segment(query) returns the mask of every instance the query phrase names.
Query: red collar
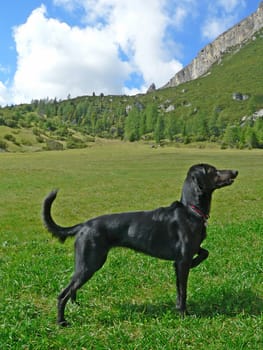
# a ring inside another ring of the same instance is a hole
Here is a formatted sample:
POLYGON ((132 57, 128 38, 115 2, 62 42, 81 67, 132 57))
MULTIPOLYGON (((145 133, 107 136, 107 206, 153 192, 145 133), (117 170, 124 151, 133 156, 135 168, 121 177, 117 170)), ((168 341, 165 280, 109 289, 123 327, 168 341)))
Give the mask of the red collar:
POLYGON ((205 222, 207 222, 208 218, 209 220, 209 216, 208 214, 204 214, 200 209, 193 205, 189 205, 190 207, 198 216, 202 217, 205 222))

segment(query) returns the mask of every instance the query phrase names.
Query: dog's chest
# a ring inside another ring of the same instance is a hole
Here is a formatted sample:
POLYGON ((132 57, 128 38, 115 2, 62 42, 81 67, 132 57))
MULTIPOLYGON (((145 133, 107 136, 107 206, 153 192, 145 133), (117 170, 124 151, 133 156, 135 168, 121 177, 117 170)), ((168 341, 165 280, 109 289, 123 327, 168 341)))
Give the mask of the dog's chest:
POLYGON ((207 234, 206 232, 207 222, 205 222, 201 231, 201 241, 202 241, 206 238, 207 234))
POLYGON ((201 242, 205 239, 207 234, 206 227, 205 223, 204 222, 200 220, 196 220, 193 224, 192 220, 190 224, 189 222, 188 230, 189 228, 189 239, 192 241, 196 242, 197 244, 201 244, 201 242))

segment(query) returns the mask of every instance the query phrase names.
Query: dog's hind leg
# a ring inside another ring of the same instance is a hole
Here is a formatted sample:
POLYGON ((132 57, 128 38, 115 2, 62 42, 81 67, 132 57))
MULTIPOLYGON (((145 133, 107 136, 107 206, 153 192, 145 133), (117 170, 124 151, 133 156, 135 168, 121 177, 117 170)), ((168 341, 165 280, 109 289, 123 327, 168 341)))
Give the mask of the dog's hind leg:
POLYGON ((76 301, 76 296, 77 290, 81 288, 93 275, 96 271, 100 269, 106 261, 108 250, 96 245, 92 247, 86 244, 85 248, 81 247, 77 241, 75 246, 76 262, 76 270, 69 285, 61 292, 58 298, 58 316, 57 321, 59 325, 63 326, 67 326, 67 322, 65 319, 65 308, 67 303, 70 298, 74 301, 76 301))
POLYGON ((70 296, 71 300, 72 303, 76 303, 78 306, 79 304, 76 299, 76 294, 77 296, 76 292, 71 291, 71 298, 70 296))
POLYGON ((74 300, 76 300, 76 291, 86 282, 92 277, 93 273, 89 273, 88 271, 80 273, 75 273, 71 281, 67 287, 59 294, 58 299, 58 312, 57 323, 62 326, 67 326, 68 324, 66 320, 65 319, 65 308, 68 301, 73 296, 74 300))

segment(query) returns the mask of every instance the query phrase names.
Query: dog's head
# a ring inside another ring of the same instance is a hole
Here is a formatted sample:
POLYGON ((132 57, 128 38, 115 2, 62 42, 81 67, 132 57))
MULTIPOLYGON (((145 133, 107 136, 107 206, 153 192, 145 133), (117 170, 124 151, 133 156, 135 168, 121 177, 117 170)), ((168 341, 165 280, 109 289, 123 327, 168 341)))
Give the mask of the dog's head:
POLYGON ((199 164, 192 166, 189 170, 188 175, 192 180, 198 187, 201 193, 210 193, 215 190, 222 187, 231 185, 234 181, 238 174, 238 171, 234 170, 217 170, 214 166, 207 164, 199 164))

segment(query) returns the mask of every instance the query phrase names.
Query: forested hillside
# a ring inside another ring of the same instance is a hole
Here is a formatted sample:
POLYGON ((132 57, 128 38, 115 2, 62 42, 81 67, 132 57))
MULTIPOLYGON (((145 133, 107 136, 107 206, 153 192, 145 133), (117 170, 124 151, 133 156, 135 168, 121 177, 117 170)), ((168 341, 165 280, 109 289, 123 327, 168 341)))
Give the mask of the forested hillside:
POLYGON ((184 143, 207 141, 218 143, 223 147, 263 147, 263 117, 260 111, 263 107, 263 33, 259 33, 241 49, 234 48, 210 69, 205 76, 174 88, 150 91, 150 93, 133 96, 94 96, 86 96, 60 101, 49 98, 27 104, 15 106, 8 106, 0 109, 0 149, 14 151, 22 148, 47 149, 55 149, 84 147, 96 137, 114 139, 124 139, 130 141, 142 140, 164 144, 169 142, 184 143))

